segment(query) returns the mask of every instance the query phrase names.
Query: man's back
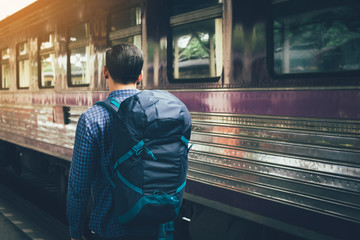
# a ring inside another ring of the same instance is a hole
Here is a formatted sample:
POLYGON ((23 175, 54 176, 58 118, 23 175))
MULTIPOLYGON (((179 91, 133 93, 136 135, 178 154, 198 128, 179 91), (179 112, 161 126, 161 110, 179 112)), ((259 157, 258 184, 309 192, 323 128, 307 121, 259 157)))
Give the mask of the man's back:
MULTIPOLYGON (((69 219, 70 223, 70 231, 71 236, 80 236, 86 220, 86 208, 89 194, 91 190, 93 198, 93 205, 89 225, 90 230, 94 232, 100 236, 109 238, 123 236, 129 234, 136 234, 136 227, 130 229, 119 223, 115 216, 112 216, 112 212, 113 200, 111 192, 111 188, 101 168, 108 169, 112 160, 113 145, 112 140, 112 121, 114 116, 109 110, 102 106, 95 105, 82 114, 79 120, 76 135, 73 158, 70 171, 69 182, 67 213, 73 219, 69 219)), ((134 89, 128 89, 124 90, 118 90, 111 92, 109 96, 116 99, 121 102, 122 100, 135 94, 140 91, 134 89)), ((147 230, 142 228, 140 234, 145 234, 152 233, 157 230, 157 226, 150 226, 147 230)))
MULTIPOLYGON (((111 189, 102 169, 108 167, 112 157, 113 144, 112 143, 112 120, 114 116, 103 106, 93 106, 89 110, 82 114, 79 120, 76 132, 73 155, 70 171, 68 185, 67 212, 70 230, 70 237, 73 239, 81 239, 84 231, 87 217, 88 199, 91 191, 92 194, 93 204, 91 213, 89 227, 95 237, 92 239, 128 239, 133 235, 140 235, 145 236, 144 239, 156 239, 158 231, 158 226, 151 226, 149 222, 146 226, 133 226, 120 224, 112 212, 113 204, 111 189)), ((102 75, 109 88, 110 93, 109 97, 115 98, 120 102, 126 98, 135 94, 139 91, 135 88, 142 78, 142 70, 144 59, 141 50, 132 44, 125 43, 114 46, 106 50, 105 55, 106 64, 103 68, 102 75)))

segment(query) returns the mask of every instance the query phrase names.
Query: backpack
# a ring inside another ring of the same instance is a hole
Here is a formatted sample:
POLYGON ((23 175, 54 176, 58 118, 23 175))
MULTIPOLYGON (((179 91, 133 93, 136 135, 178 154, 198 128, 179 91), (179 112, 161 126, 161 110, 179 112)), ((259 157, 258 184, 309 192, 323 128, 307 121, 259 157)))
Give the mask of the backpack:
POLYGON ((116 99, 108 98, 95 104, 104 105, 115 114, 112 131, 114 148, 113 155, 112 169, 103 169, 111 185, 113 194, 115 213, 121 223, 139 223, 150 222, 156 224, 162 224, 174 220, 178 215, 183 199, 188 163, 189 140, 191 132, 191 119, 189 111, 183 103, 173 95, 165 91, 157 90, 143 90, 119 103, 116 99))

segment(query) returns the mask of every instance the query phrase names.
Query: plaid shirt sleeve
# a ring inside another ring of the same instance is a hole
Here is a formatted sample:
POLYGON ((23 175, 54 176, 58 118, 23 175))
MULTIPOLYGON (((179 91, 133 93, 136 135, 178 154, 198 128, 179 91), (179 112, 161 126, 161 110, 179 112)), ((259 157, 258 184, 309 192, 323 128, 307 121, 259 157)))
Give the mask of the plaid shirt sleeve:
POLYGON ((80 239, 86 222, 87 209, 91 186, 91 180, 95 171, 96 159, 98 155, 98 148, 96 138, 97 134, 92 131, 97 130, 91 126, 91 122, 85 114, 82 114, 79 119, 76 130, 75 139, 72 162, 70 169, 68 185, 67 206, 67 214, 70 230, 70 238, 80 239))
MULTIPOLYGON (((112 200, 111 187, 106 178, 103 174, 100 167, 111 167, 113 146, 112 139, 112 120, 113 116, 109 110, 102 106, 94 105, 82 114, 79 119, 75 135, 75 139, 72 162, 70 169, 68 185, 67 206, 67 214, 69 225, 71 238, 80 239, 85 228, 87 217, 88 200, 91 194, 93 202, 93 206, 89 222, 89 229, 98 235, 105 238, 113 238, 125 236, 128 232, 128 226, 120 223, 116 216, 112 215, 112 200)), ((117 99, 120 102, 140 91, 136 89, 126 89, 124 90, 116 90, 110 93, 109 97, 117 99)), ((146 229, 137 227, 132 232, 140 232, 142 235, 146 229)), ((154 232, 153 227, 149 231, 154 232)))

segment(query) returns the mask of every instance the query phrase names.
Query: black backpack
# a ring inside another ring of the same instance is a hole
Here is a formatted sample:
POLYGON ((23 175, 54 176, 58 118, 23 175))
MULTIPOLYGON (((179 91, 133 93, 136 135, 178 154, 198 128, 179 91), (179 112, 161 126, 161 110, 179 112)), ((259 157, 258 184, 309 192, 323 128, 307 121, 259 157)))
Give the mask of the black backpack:
POLYGON ((188 109, 178 98, 168 92, 159 90, 144 90, 124 100, 121 104, 114 99, 108 98, 103 101, 95 103, 106 107, 116 114, 112 125, 114 148, 112 169, 103 169, 112 187, 116 215, 121 223, 135 223, 148 222, 160 224, 174 220, 179 212, 183 197, 188 165, 188 147, 191 131, 191 119, 188 109))

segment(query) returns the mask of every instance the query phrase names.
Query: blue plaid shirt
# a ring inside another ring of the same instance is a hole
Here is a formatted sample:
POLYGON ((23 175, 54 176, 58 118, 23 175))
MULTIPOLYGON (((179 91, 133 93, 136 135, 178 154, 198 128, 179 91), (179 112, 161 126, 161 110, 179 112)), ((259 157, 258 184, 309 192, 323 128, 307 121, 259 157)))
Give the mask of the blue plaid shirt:
MULTIPOLYGON (((138 228, 120 224, 115 216, 112 215, 112 196, 110 184, 100 168, 104 168, 108 169, 112 160, 112 152, 113 148, 112 139, 112 125, 113 113, 108 110, 104 106, 94 105, 82 114, 79 119, 76 131, 73 155, 70 169, 68 185, 67 206, 67 213, 70 229, 70 234, 71 238, 80 239, 82 235, 87 216, 88 199, 91 191, 93 202, 93 206, 89 223, 89 228, 98 235, 105 238, 111 238, 140 233, 146 234, 145 232, 151 233, 155 232, 154 227, 146 228, 147 227, 138 228)), ((126 89, 124 90, 117 90, 110 93, 109 97, 117 99, 120 102, 140 91, 136 89, 126 89)))

